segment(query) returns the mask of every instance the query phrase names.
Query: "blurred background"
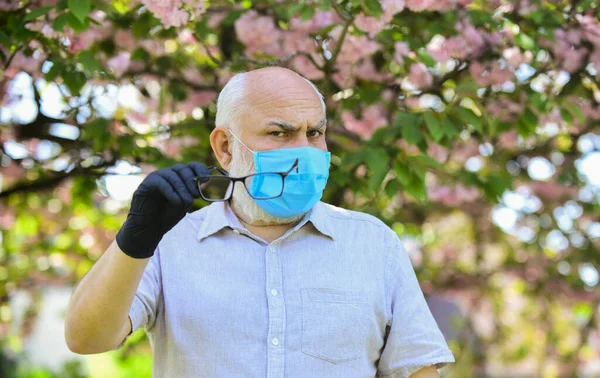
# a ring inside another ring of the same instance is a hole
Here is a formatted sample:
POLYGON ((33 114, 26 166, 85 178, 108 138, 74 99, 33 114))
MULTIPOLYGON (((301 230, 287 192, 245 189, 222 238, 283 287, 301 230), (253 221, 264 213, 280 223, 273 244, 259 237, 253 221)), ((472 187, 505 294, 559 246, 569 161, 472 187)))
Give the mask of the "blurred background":
POLYGON ((597 0, 561 1, 515 0, 327 0, 223 1, 167 0, 0 0, 0 323, 0 377, 151 377, 151 350, 143 329, 138 330, 119 351, 84 357, 69 352, 64 340, 64 313, 73 288, 109 245, 125 218, 132 193, 147 173, 180 162, 198 161, 215 164, 207 138, 214 125, 216 95, 233 73, 271 65, 287 66, 312 80, 325 95, 329 123, 328 144, 332 154, 332 169, 324 202, 373 214, 385 221, 400 235, 412 261, 429 304, 458 362, 441 370, 444 377, 600 377, 599 270, 600 266, 600 4, 597 0))

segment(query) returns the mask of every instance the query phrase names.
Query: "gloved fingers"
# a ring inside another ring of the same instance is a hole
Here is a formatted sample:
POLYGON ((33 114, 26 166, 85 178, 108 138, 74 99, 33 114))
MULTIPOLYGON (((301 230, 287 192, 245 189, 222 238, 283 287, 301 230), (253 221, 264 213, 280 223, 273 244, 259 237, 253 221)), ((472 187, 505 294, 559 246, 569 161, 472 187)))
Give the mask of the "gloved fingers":
POLYGON ((157 173, 169 183, 170 183, 173 189, 178 196, 181 200, 181 202, 186 209, 191 206, 194 200, 192 195, 189 192, 186 186, 183 181, 175 171, 171 169, 158 170, 157 173))
MULTIPOLYGON (((195 176, 206 176, 210 175, 210 172, 208 168, 204 164, 197 162, 192 162, 187 165, 193 170, 195 176)), ((208 181, 208 179, 203 179, 205 180, 201 180, 202 183, 208 181)))
POLYGON ((200 194, 196 182, 192 179, 194 179, 195 175, 191 168, 188 165, 178 164, 172 167, 172 168, 180 177, 186 186, 189 192, 195 198, 199 198, 200 194))
POLYGON ((160 171, 156 171, 149 179, 148 185, 156 190, 166 198, 168 202, 172 204, 177 206, 181 206, 183 202, 175 189, 170 182, 160 175, 160 171))

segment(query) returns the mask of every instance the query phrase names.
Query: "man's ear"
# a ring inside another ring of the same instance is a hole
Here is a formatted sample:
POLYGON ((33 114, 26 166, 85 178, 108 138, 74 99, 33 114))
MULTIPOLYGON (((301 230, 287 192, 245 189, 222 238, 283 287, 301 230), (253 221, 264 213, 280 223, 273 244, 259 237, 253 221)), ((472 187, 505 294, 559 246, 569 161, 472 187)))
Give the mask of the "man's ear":
POLYGON ((222 167, 227 170, 230 164, 232 159, 231 146, 229 142, 228 134, 228 130, 221 127, 217 127, 211 132, 210 137, 210 143, 214 153, 221 166, 222 167))

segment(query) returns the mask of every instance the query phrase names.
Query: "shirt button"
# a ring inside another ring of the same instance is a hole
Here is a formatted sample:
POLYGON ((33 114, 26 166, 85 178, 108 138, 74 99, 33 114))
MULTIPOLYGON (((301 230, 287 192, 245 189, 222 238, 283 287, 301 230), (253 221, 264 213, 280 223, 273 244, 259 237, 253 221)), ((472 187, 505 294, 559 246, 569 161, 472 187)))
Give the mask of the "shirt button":
POLYGON ((276 346, 277 344, 278 346, 279 342, 278 337, 277 339, 276 337, 272 339, 272 344, 276 346))
POLYGON ((276 289, 272 289, 271 292, 272 295, 275 296, 279 293, 278 292, 276 289))
POLYGON ((238 235, 240 234, 240 231, 236 229, 234 229, 233 232, 238 235))

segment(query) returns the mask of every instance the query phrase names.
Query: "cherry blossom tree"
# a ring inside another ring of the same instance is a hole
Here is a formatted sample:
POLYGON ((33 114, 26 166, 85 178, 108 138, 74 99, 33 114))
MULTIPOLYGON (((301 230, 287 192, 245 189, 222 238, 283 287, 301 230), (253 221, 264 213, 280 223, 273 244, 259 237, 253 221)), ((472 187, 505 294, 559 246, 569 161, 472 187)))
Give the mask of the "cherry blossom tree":
MULTIPOLYGON (((195 0, 0 0, 0 261, 0 342, 27 336, 27 328, 12 330, 9 300, 19 288, 34 293, 41 285, 77 282, 109 244, 124 219, 131 191, 145 173, 179 162, 196 160, 215 165, 207 137, 214 126, 217 93, 234 73, 271 65, 290 67, 315 83, 326 97, 328 122, 327 142, 332 153, 332 168, 324 202, 377 215, 402 236, 426 295, 443 297, 457 303, 462 315, 450 344, 458 362, 444 370, 451 376, 472 376, 500 370, 542 376, 571 376, 591 370, 591 362, 600 359, 599 283, 600 247, 600 6, 596 1, 470 0, 199 1, 195 0)), ((148 354, 144 337, 126 347, 148 354)))

